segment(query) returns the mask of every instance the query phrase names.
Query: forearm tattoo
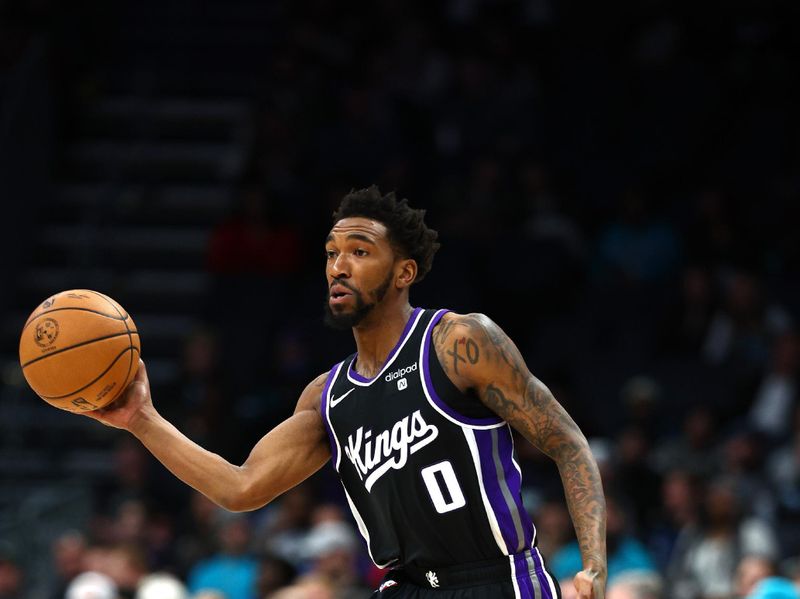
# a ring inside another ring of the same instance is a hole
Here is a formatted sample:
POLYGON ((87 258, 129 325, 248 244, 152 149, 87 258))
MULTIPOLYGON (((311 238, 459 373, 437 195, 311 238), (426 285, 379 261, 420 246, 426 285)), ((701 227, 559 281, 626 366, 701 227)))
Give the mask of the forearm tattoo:
POLYGON ((445 371, 452 379, 468 383, 476 390, 484 403, 521 433, 528 440, 557 463, 569 508, 578 539, 584 563, 602 569, 606 568, 605 531, 605 502, 599 471, 584 436, 574 421, 553 396, 547 387, 529 372, 519 351, 513 343, 494 322, 482 315, 453 316, 437 326, 433 334, 434 347, 445 371))

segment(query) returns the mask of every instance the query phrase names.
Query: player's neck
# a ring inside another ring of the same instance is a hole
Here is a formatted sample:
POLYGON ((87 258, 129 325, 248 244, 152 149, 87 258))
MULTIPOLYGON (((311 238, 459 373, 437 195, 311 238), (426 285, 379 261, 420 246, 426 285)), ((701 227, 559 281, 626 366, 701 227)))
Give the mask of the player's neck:
POLYGON ((398 342, 413 311, 406 297, 405 300, 392 305, 378 306, 357 326, 353 328, 358 354, 356 369, 364 377, 371 378, 381 369, 392 350, 398 342))

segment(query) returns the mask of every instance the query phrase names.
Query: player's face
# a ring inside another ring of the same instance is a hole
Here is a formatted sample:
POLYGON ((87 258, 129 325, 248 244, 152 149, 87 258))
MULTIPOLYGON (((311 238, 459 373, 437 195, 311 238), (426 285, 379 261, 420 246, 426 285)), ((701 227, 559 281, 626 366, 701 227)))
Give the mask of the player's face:
POLYGON ((329 234, 325 246, 328 293, 326 299, 326 322, 332 326, 345 329, 357 325, 385 296, 393 280, 394 252, 388 240, 388 232, 383 224, 368 218, 352 217, 338 221, 329 234))

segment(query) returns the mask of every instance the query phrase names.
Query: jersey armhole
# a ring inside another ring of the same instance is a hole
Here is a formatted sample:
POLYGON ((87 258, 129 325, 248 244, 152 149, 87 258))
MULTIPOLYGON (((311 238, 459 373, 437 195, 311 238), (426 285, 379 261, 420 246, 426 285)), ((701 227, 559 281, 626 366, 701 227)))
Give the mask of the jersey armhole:
POLYGON ((333 366, 330 371, 327 378, 321 395, 320 404, 320 412, 324 426, 328 435, 332 458, 332 462, 338 473, 340 453, 337 439, 330 420, 329 413, 330 390, 338 377, 339 373, 346 362, 346 360, 333 366))
POLYGON ((454 385, 445 372, 433 347, 432 334, 434 328, 449 310, 441 310, 433 316, 423 339, 423 348, 421 366, 423 373, 423 382, 433 404, 446 415, 460 424, 483 427, 488 426, 495 426, 505 423, 502 419, 482 403, 474 391, 463 393, 454 385))

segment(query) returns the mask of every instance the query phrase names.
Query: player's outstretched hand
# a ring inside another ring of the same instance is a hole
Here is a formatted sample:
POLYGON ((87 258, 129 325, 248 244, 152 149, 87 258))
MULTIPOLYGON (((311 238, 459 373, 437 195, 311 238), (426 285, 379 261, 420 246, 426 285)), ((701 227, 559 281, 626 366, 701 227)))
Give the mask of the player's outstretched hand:
POLYGON ((84 414, 108 426, 129 430, 138 416, 153 408, 150 391, 150 387, 144 362, 140 358, 137 374, 120 397, 104 408, 89 412, 84 412, 84 414))
POLYGON ((604 599, 605 589, 605 578, 600 575, 597 571, 588 569, 578 572, 574 578, 574 584, 577 594, 577 599, 604 599))

